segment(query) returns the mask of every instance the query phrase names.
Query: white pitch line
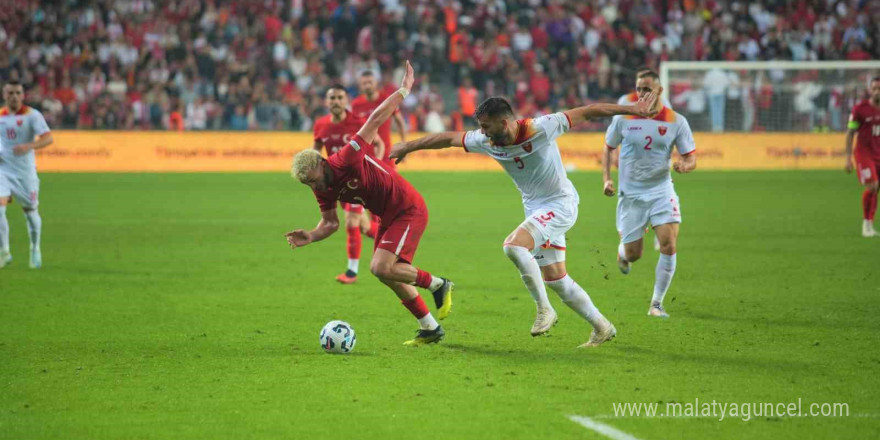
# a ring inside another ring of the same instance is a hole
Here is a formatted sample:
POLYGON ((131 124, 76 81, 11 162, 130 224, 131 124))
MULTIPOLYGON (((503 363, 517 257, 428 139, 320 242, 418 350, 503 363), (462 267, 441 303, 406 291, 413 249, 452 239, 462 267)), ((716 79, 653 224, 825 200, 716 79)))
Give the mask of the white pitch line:
POLYGON ((577 423, 586 428, 596 432, 614 440, 640 440, 640 439, 606 424, 600 423, 588 417, 575 415, 571 415, 567 417, 574 422, 577 423))

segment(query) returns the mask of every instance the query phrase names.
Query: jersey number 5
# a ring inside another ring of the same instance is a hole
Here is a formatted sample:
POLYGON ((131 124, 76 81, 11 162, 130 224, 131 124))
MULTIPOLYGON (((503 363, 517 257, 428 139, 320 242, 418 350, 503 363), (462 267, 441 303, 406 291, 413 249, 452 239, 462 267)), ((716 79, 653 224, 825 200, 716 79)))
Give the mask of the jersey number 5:
POLYGON ((651 150, 650 145, 652 144, 653 140, 651 136, 646 136, 645 138, 648 142, 644 148, 646 150, 651 150))
POLYGON ((517 168, 520 169, 524 169, 525 165, 523 161, 518 157, 516 157, 515 156, 514 161, 517 165, 517 168))

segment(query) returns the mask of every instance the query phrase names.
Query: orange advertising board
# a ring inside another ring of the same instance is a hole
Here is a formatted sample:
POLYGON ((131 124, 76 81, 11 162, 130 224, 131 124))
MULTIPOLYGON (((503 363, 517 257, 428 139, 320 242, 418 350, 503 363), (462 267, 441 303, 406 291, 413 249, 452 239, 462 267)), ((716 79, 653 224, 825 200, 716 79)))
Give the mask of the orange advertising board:
MULTIPOLYGON (((55 144, 38 152, 38 167, 40 171, 89 172, 135 172, 268 171, 287 172, 295 153, 312 145, 312 135, 301 132, 134 132, 111 131, 53 131, 55 144)), ((754 133, 732 134, 698 134, 696 138, 699 169, 727 170, 843 168, 844 134, 766 134, 754 133)), ((494 161, 482 155, 468 154, 459 149, 419 151, 408 157, 400 170, 435 170, 442 171, 501 170, 494 161)), ((566 168, 581 170, 600 170, 604 141, 603 133, 569 133, 557 139, 566 168)), ((420 134, 410 134, 411 140, 420 134)))

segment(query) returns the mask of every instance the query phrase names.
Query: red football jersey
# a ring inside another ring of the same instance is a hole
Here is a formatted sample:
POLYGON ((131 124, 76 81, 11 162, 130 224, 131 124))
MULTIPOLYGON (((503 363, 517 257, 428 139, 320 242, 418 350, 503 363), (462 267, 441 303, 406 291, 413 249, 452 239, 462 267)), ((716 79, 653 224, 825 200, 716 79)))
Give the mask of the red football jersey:
POLYGON ((335 209, 337 200, 344 202, 360 204, 382 218, 383 223, 389 222, 402 213, 413 208, 426 209, 423 198, 414 187, 393 169, 366 154, 363 147, 366 143, 360 136, 356 136, 337 153, 327 159, 333 173, 333 185, 326 190, 314 192, 322 212, 328 210, 335 209))
MULTIPOLYGON (((390 94, 384 92, 380 90, 376 99, 371 101, 367 99, 366 95, 362 94, 357 97, 351 102, 352 110, 355 116, 366 121, 370 115, 390 94)), ((385 144, 385 151, 383 155, 383 161, 390 162, 389 157, 391 146, 391 123, 390 118, 378 128, 378 134, 385 144)))
POLYGON ((874 107, 869 100, 864 100, 854 106, 849 121, 849 128, 853 129, 857 129, 856 154, 870 156, 876 160, 880 160, 880 108, 874 107))
MULTIPOLYGON (((332 115, 328 114, 319 118, 315 123, 313 128, 314 138, 315 141, 321 141, 328 157, 336 153, 352 139, 364 123, 364 120, 360 119, 350 112, 346 110, 346 118, 342 121, 337 123, 332 121, 332 115)), ((374 155, 373 145, 367 147, 367 154, 374 155)))

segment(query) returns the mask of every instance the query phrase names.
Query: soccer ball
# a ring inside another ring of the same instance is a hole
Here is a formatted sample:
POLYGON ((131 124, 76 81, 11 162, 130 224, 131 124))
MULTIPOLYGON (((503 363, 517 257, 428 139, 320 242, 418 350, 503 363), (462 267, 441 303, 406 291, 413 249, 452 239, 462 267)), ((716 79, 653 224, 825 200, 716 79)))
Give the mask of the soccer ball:
POLYGON ((343 354, 351 352, 355 346, 356 340, 355 330, 346 322, 338 320, 334 320, 326 324, 321 331, 320 336, 320 340, 321 346, 326 353, 336 353, 343 354))

